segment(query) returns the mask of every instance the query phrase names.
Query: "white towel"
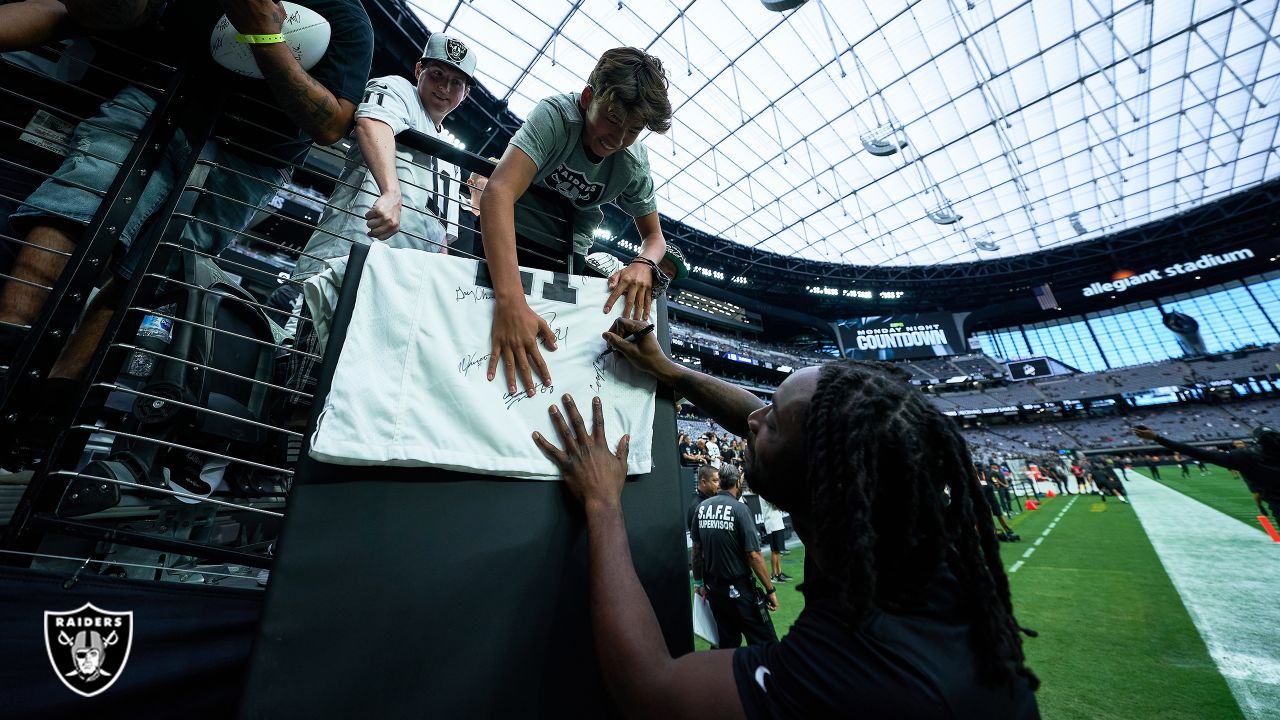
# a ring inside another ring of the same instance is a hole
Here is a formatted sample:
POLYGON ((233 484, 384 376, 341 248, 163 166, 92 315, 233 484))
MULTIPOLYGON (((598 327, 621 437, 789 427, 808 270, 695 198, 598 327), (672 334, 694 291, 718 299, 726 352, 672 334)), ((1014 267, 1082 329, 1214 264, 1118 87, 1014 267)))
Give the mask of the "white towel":
MULTIPOLYGON (((478 261, 372 243, 366 262, 353 315, 310 449, 312 458, 342 465, 433 466, 462 471, 532 479, 558 479, 559 474, 530 439, 534 430, 561 444, 546 410, 567 392, 573 395, 589 429, 592 396, 601 395, 609 444, 614 447, 623 434, 631 434, 628 474, 650 472, 656 382, 616 355, 596 359, 606 346, 601 335, 622 312, 622 301, 607 315, 601 311, 608 295, 605 278, 556 275, 548 271, 523 269, 530 292, 525 296, 531 308, 547 320, 557 335, 557 351, 542 351, 554 382, 529 399, 522 388, 509 397, 501 367, 493 383, 486 380, 493 303, 491 290, 477 282, 478 261)), ((307 299, 313 313, 325 303, 319 297, 334 294, 331 276, 327 293, 313 292, 309 282, 307 299)))

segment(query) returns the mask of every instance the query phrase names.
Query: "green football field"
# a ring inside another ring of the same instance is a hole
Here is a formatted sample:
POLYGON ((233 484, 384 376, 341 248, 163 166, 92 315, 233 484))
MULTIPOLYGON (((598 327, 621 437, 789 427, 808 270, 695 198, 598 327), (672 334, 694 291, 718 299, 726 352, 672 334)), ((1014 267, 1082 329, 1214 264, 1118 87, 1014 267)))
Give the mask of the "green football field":
MULTIPOLYGON (((1232 477, 1229 470, 1215 465, 1208 465, 1206 474, 1202 476, 1197 468, 1192 464, 1189 477, 1182 477, 1178 466, 1165 466, 1160 468, 1160 477, 1157 481, 1245 523, 1262 532, 1262 527, 1256 517, 1261 514, 1243 480, 1232 477)), ((1151 473, 1144 469, 1139 472, 1150 478, 1151 473)))
MULTIPOLYGON (((1149 718, 1194 720, 1244 718, 1130 505, 1112 499, 1104 503, 1095 495, 1046 498, 1039 510, 1022 512, 1009 522, 1023 540, 1001 545, 1019 623, 1038 632, 1040 636, 1023 640, 1029 665, 1043 681, 1037 698, 1044 718, 1085 720, 1149 718)), ((1176 467, 1165 483, 1257 528, 1256 509, 1243 485, 1219 468, 1201 480, 1193 467, 1193 483, 1179 480, 1176 467)), ((797 547, 783 558, 785 572, 797 580, 780 588, 780 610, 773 616, 780 636, 784 634, 803 607, 803 597, 794 589, 803 576, 803 548, 797 547)), ((695 642, 699 650, 709 647, 700 639, 695 642)))

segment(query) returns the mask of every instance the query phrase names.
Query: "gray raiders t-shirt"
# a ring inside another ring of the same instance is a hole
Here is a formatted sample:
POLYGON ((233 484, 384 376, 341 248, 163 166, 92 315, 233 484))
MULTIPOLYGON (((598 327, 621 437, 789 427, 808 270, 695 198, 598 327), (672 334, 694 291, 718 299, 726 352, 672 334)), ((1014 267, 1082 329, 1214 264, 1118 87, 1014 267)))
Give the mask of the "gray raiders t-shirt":
POLYGON ((598 163, 591 163, 582 147, 581 136, 585 121, 579 105, 579 92, 548 97, 537 104, 510 142, 526 153, 538 168, 533 183, 541 183, 563 195, 578 210, 573 229, 574 251, 580 254, 587 253, 592 242, 592 233, 604 218, 599 206, 614 201, 627 214, 637 217, 657 211, 656 200, 646 148, 638 143, 615 153, 598 163))

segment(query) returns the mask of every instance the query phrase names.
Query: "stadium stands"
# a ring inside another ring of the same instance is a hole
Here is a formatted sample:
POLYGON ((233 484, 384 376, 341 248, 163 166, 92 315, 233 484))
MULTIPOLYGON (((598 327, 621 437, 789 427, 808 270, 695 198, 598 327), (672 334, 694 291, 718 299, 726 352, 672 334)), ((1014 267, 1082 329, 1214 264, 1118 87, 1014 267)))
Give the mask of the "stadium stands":
MULTIPOLYGON (((1254 376, 1280 377, 1280 347, 1250 351, 1237 357, 1216 357, 1170 360, 1091 373, 1055 376, 1038 380, 970 388, 968 382, 955 385, 966 389, 951 390, 943 383, 927 389, 931 401, 943 411, 962 416, 987 419, 964 430, 978 457, 1030 455, 1062 449, 1123 449, 1146 444, 1131 435, 1130 427, 1143 423, 1171 437, 1194 442, 1219 441, 1245 437, 1256 424, 1280 422, 1280 400, 1268 398, 1221 404, 1202 403, 1170 405, 1133 409, 1122 415, 1110 409, 1063 419, 1054 412, 1047 414, 1021 412, 1024 406, 1132 394, 1169 386, 1188 388, 1254 376), (1002 408, 1006 412, 993 416, 979 411, 1002 408), (1019 416, 1008 414, 1017 407, 1019 416)), ((929 386, 959 376, 1001 376, 1005 370, 998 360, 979 354, 898 363, 917 380, 929 386)), ((797 368, 829 359, 773 351, 753 341, 716 335, 698 327, 673 325, 673 334, 705 346, 709 340, 725 350, 743 353, 759 359, 793 362, 797 368)), ((713 428, 704 421, 681 420, 681 431, 698 436, 713 428)), ((729 376, 730 380, 761 393, 768 391, 757 382, 729 376)))

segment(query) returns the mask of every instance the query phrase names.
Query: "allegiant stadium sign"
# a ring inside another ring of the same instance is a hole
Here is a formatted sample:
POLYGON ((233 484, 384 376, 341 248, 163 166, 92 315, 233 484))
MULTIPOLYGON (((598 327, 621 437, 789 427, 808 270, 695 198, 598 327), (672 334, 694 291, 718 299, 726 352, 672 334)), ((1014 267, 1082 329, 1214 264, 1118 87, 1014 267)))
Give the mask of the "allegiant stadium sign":
POLYGON ((1172 264, 1162 269, 1151 269, 1142 273, 1135 273, 1117 277, 1109 282, 1095 282, 1081 290, 1086 298, 1105 293, 1121 293, 1132 287, 1181 275, 1189 274, 1255 257, 1254 251, 1246 248, 1222 254, 1205 254, 1195 261, 1172 264))

